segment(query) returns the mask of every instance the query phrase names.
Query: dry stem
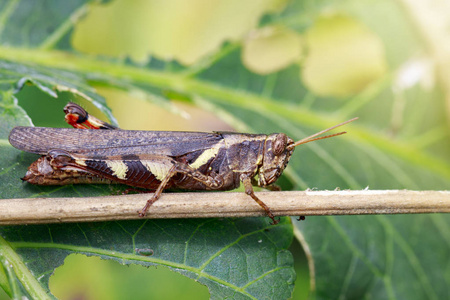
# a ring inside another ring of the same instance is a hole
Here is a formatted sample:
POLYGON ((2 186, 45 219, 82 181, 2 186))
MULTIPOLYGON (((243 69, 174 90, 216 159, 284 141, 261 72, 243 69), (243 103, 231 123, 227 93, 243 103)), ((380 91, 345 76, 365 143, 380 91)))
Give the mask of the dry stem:
MULTIPOLYGON (((444 213, 450 213, 450 191, 363 190, 362 190, 360 191, 304 191, 282 192, 262 192, 256 193, 259 198, 268 205, 276 216, 345 215, 374 214, 444 213)), ((151 194, 137 194, 131 195, 79 198, 44 198, 4 199, 0 200, 0 225, 95 221, 139 219, 137 211, 141 209, 151 194)), ((192 218, 265 216, 264 212, 259 205, 243 192, 208 192, 206 193, 166 193, 149 209, 146 218, 192 218)))

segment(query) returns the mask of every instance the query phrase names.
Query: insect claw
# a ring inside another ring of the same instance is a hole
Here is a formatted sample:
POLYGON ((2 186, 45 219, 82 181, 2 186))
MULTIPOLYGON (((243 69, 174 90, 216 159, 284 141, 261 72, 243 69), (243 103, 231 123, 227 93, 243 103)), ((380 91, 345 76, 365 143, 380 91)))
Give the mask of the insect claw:
POLYGON ((277 225, 280 221, 280 217, 274 218, 276 217, 271 216, 272 222, 271 221, 270 225, 277 225))

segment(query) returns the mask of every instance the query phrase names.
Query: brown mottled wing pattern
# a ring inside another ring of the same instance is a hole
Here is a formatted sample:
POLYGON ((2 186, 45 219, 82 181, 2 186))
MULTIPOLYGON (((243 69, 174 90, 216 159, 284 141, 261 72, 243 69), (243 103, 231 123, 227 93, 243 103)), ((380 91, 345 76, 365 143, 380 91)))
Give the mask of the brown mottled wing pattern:
POLYGON ((50 150, 59 149, 67 151, 74 154, 79 154, 92 157, 107 157, 132 154, 136 155, 145 154, 153 154, 157 155, 175 157, 196 151, 210 148, 223 139, 222 134, 214 133, 195 132, 147 131, 121 130, 85 130, 66 128, 22 127, 16 127, 11 132, 9 138, 10 143, 17 149, 37 154, 46 155, 50 150))

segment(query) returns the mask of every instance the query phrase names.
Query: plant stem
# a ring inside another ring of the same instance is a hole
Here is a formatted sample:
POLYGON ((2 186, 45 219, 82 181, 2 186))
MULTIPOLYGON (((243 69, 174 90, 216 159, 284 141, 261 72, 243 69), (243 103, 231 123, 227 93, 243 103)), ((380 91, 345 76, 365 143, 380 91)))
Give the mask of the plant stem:
MULTIPOLYGON (((262 192, 256 193, 259 198, 268 205, 276 216, 349 215, 376 214, 450 213, 450 191, 363 190, 353 191, 304 191, 282 192, 262 192)), ((96 221, 139 219, 137 212, 150 197, 150 193, 131 195, 79 198, 46 198, 4 199, 0 201, 0 225, 96 221)), ((166 193, 149 209, 146 218, 198 218, 221 217, 240 217, 265 216, 264 210, 244 193, 229 192, 209 193, 166 193)))
POLYGON ((23 295, 21 290, 17 287, 17 282, 12 281, 13 279, 11 273, 14 272, 15 276, 22 284, 25 289, 32 298, 33 299, 51 299, 50 297, 44 289, 44 288, 25 265, 24 261, 22 259, 7 241, 0 237, 0 260, 2 265, 12 269, 9 275, 12 282, 10 287, 12 292, 11 296, 15 299, 23 299, 28 298, 23 295))

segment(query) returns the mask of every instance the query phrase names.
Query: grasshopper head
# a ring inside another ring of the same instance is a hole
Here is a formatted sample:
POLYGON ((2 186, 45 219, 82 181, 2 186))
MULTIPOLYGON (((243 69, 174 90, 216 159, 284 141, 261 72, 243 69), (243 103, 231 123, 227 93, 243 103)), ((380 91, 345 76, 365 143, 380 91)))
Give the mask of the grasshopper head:
POLYGON ((263 154, 263 161, 259 168, 258 177, 258 185, 263 187, 274 183, 280 176, 287 165, 295 147, 309 142, 341 135, 346 133, 345 131, 325 136, 319 137, 318 136, 324 133, 341 126, 356 120, 359 118, 354 118, 319 132, 295 142, 284 134, 281 133, 277 134, 272 134, 268 136, 265 142, 263 154))
POLYGON ((293 140, 282 133, 277 134, 273 134, 269 135, 265 142, 263 160, 262 164, 259 169, 258 186, 266 186, 271 184, 275 182, 280 176, 287 165, 291 156, 293 152, 294 148, 287 147, 294 144, 293 140))

